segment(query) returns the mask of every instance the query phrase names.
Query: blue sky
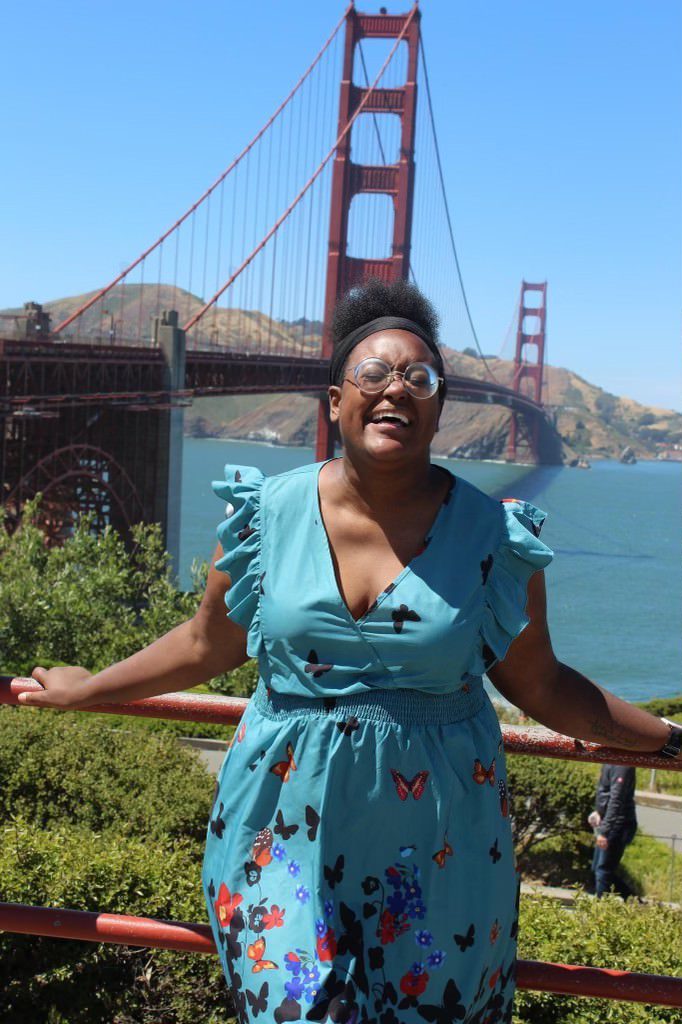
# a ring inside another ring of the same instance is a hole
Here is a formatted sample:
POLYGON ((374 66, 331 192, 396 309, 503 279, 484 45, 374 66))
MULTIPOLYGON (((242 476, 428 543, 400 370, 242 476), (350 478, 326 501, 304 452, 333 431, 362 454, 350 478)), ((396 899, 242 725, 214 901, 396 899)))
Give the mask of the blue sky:
MULTIPOLYGON (((664 407, 682 409, 678 347, 680 291, 681 7, 678 1, 582 0, 561 4, 422 0, 422 26, 447 186, 459 253, 473 315, 484 350, 497 353, 506 334, 522 278, 549 281, 548 358, 612 392, 664 407)), ((166 228, 211 182, 268 117, 310 61, 343 11, 343 0, 232 4, 215 0, 117 0, 34 1, 31 5, 10 4, 3 11, 3 54, 0 77, 3 98, 0 231, 5 257, 0 284, 0 308, 80 293, 104 284, 166 228)), ((384 0, 390 12, 410 6, 384 0)), ((376 11, 381 4, 368 1, 358 9, 376 11)))

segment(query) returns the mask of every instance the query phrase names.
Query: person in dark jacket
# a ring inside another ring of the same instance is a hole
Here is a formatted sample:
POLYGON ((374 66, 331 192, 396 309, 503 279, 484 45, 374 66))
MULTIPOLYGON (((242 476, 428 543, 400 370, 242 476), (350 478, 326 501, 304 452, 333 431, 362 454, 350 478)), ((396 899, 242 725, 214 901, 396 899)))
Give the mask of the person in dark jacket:
POLYGON ((603 764, 596 792, 595 809, 587 819, 595 831, 595 849, 592 866, 595 880, 595 892, 598 898, 613 888, 623 896, 631 895, 630 890, 617 878, 615 873, 627 846, 634 838, 637 828, 635 804, 636 770, 630 766, 603 764))

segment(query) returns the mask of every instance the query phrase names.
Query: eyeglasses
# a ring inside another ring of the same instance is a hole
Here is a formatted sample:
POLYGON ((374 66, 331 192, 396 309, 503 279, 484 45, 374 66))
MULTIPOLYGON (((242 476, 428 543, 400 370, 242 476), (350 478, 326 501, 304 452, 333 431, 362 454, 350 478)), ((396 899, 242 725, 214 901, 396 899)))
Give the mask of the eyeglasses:
POLYGON ((407 366, 405 371, 394 370, 384 361, 376 357, 369 357, 360 361, 352 370, 354 379, 346 377, 345 380, 356 385, 361 392, 368 394, 376 394, 384 391, 394 379, 401 378, 406 391, 417 399, 427 399, 435 394, 443 380, 432 366, 424 362, 415 362, 407 366))

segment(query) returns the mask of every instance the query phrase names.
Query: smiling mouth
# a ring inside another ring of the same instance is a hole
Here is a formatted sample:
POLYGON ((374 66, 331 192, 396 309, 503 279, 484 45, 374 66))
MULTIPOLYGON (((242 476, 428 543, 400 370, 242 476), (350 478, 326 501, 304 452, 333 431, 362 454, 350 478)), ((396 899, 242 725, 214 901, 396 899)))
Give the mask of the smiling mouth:
POLYGON ((406 428, 411 426, 411 421, 406 415, 396 412, 383 412, 374 414, 369 421, 372 424, 388 425, 406 428))

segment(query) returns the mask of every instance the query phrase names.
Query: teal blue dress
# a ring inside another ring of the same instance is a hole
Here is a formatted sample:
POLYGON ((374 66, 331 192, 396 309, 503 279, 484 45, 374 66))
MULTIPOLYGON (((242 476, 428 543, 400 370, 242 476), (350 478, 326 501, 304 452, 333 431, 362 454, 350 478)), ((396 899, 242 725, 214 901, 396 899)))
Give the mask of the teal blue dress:
POLYGON ((226 466, 225 481, 213 485, 226 510, 217 534, 225 554, 216 565, 233 580, 226 598, 230 617, 246 630, 248 654, 259 661, 260 679, 220 770, 207 836, 203 882, 212 929, 239 1020, 407 1024, 460 1021, 475 1024, 511 1022, 519 892, 511 837, 504 753, 497 718, 481 680, 526 624, 526 586, 531 575, 548 564, 553 554, 538 538, 544 514, 525 501, 495 501, 460 478, 455 478, 421 550, 358 621, 352 617, 339 592, 318 496, 319 464, 269 478, 251 468, 226 466))

